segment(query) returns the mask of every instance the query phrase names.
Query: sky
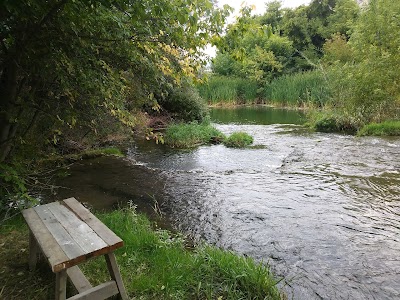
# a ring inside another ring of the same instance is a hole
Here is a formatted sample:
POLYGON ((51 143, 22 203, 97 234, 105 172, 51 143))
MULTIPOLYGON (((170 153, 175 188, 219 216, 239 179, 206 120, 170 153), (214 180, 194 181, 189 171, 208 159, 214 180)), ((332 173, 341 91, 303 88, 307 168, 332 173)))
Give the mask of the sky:
MULTIPOLYGON (((261 14, 265 12, 265 4, 270 0, 218 0, 218 6, 222 7, 223 5, 227 4, 235 9, 231 16, 228 18, 228 22, 232 22, 235 20, 235 16, 239 14, 239 11, 242 5, 252 6, 253 4, 255 7, 254 14, 261 14)), ((303 4, 309 4, 312 0, 281 0, 283 7, 292 8, 298 7, 303 4)), ((208 46, 206 50, 206 54, 212 57, 214 57, 216 53, 216 48, 214 47, 208 46)))

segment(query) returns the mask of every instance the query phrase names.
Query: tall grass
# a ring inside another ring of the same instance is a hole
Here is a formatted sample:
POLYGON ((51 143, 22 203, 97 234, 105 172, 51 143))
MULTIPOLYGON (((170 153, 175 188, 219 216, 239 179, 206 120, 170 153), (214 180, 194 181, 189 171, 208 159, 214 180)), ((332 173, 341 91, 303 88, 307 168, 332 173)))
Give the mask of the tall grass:
POLYGON ((204 144, 214 143, 221 142, 225 137, 221 132, 211 125, 206 122, 200 123, 193 122, 191 123, 180 123, 170 124, 167 128, 164 136, 165 144, 171 147, 176 148, 190 148, 204 144))
POLYGON ((199 94, 200 92, 201 97, 207 100, 209 104, 213 105, 220 104, 239 104, 254 103, 257 99, 257 82, 247 79, 233 77, 219 76, 211 76, 207 82, 202 84, 198 86, 199 94))
POLYGON ((323 106, 329 99, 331 93, 328 84, 320 71, 311 71, 307 72, 299 73, 283 76, 278 78, 266 85, 264 97, 268 102, 285 106, 303 106, 309 104, 319 106, 323 106))
MULTIPOLYGON (((153 230, 150 222, 146 217, 137 214, 130 208, 99 215, 100 219, 124 240, 125 247, 117 252, 117 259, 120 266, 122 277, 129 294, 135 299, 266 299, 281 299, 280 293, 276 286, 276 281, 266 266, 255 262, 250 258, 241 257, 227 251, 223 251, 209 246, 203 246, 191 251, 186 250, 184 240, 180 235, 174 235, 164 230, 153 230)), ((99 267, 99 260, 95 260, 85 268, 86 273, 92 275, 92 279, 101 283, 106 277, 106 268, 99 267)))

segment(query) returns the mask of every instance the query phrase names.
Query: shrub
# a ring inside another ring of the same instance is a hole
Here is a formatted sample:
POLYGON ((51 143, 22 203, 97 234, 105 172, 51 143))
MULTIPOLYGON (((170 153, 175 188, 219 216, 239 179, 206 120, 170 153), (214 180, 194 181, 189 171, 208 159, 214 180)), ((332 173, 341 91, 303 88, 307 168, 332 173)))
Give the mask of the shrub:
POLYGON ((179 88, 175 88, 168 96, 166 100, 160 102, 163 108, 173 115, 174 118, 187 122, 197 121, 202 122, 208 114, 208 109, 205 101, 199 95, 197 90, 190 86, 184 86, 179 88))
POLYGON ((342 115, 329 113, 324 113, 322 114, 318 114, 312 118, 311 122, 311 126, 317 131, 322 132, 337 132, 352 133, 352 134, 357 132, 358 126, 355 122, 353 122, 351 118, 342 115))
POLYGON ((241 148, 248 146, 253 143, 253 137, 248 134, 245 132, 233 132, 229 137, 224 140, 224 145, 228 147, 241 148))

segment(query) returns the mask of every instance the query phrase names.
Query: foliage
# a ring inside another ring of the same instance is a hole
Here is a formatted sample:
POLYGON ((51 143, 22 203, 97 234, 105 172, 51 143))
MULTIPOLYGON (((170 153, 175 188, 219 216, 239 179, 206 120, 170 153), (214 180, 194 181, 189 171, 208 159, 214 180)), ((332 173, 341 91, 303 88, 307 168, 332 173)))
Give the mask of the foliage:
POLYGON ((322 132, 330 133, 331 132, 336 132, 349 133, 353 134, 356 133, 359 126, 356 122, 347 116, 329 111, 321 112, 317 112, 313 111, 309 113, 313 116, 309 116, 309 125, 317 131, 322 132))
POLYGON ((265 99, 270 103, 287 105, 288 106, 303 106, 305 105, 322 106, 330 99, 331 91, 324 75, 321 71, 314 70, 316 71, 311 71, 293 74, 280 77, 270 82, 265 89, 265 99))
POLYGON ((170 87, 180 85, 183 78, 189 77, 195 80, 196 71, 201 63, 202 51, 206 44, 216 37, 222 28, 228 9, 217 9, 212 0, 176 0, 172 1, 160 0, 136 1, 132 0, 78 1, 41 1, 37 0, 21 1, 5 0, 0 3, 0 34, 1 38, 0 57, 0 162, 9 157, 12 149, 16 147, 23 148, 26 136, 39 133, 37 142, 44 145, 52 141, 57 142, 57 137, 64 127, 75 128, 83 124, 94 131, 101 126, 106 118, 113 116, 129 127, 135 125, 135 119, 131 112, 146 103, 156 107, 157 101, 164 98, 170 87))
POLYGON ((252 103, 257 97, 257 84, 255 81, 247 79, 234 77, 216 76, 211 76, 207 81, 198 85, 198 89, 200 94, 202 98, 206 99, 209 103, 213 105, 222 103, 223 104, 231 104, 252 103))
POLYGON ((400 136, 400 121, 385 121, 387 122, 378 123, 374 123, 368 124, 364 126, 358 131, 358 135, 363 136, 367 135, 380 136, 400 136))
POLYGON ((235 132, 233 133, 223 141, 224 145, 228 147, 235 148, 243 148, 252 144, 253 142, 253 137, 248 134, 245 132, 235 132))
POLYGON ((224 139, 224 135, 221 132, 211 125, 205 122, 201 123, 193 122, 191 123, 186 123, 170 124, 166 129, 164 138, 165 140, 165 144, 173 148, 189 148, 198 146, 203 144, 216 143, 220 142, 224 139))
MULTIPOLYGON (((341 110, 361 125, 370 123, 399 118, 400 88, 398 77, 398 71, 400 67, 400 56, 398 52, 400 45, 400 38, 397 32, 400 25, 400 3, 387 0, 373 0, 360 16, 348 44, 351 50, 353 57, 352 61, 344 60, 335 61, 331 68, 333 89, 337 91, 334 96, 335 109, 341 110)), ((327 53, 328 59, 332 60, 332 53, 327 53)))
POLYGON ((170 113, 171 113, 174 118, 180 120, 187 122, 195 121, 202 122, 205 118, 207 116, 208 110, 205 100, 200 97, 197 90, 191 86, 186 85, 184 86, 175 88, 169 94, 164 101, 160 101, 160 105, 170 113))
POLYGON ((30 195, 27 188, 27 184, 25 178, 25 174, 23 174, 24 169, 22 166, 14 165, 7 165, 3 163, 0 163, 0 223, 14 215, 18 213, 22 209, 30 206, 36 203, 38 201, 30 195))

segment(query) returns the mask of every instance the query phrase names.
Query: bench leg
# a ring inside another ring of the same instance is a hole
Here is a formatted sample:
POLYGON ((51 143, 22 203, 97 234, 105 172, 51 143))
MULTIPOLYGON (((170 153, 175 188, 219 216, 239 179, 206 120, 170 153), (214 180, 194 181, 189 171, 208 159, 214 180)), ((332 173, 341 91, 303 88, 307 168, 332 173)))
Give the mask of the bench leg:
POLYGON ((66 270, 59 271, 61 272, 56 273, 56 280, 55 299, 58 300, 65 300, 66 298, 66 290, 67 278, 67 274, 66 270))
POLYGON ((32 232, 33 231, 30 231, 29 240, 29 269, 32 271, 34 271, 36 267, 37 261, 38 252, 39 248, 36 240, 32 232))
POLYGON ((123 300, 128 300, 128 299, 122 280, 118 266, 115 257, 114 253, 109 253, 105 255, 105 260, 106 258, 107 265, 111 278, 116 282, 119 292, 119 298, 123 300))

